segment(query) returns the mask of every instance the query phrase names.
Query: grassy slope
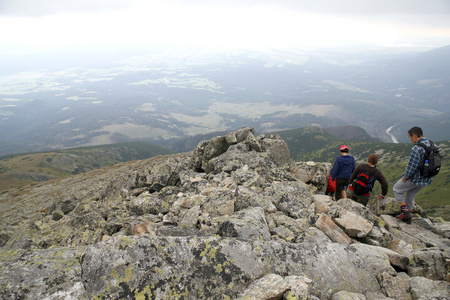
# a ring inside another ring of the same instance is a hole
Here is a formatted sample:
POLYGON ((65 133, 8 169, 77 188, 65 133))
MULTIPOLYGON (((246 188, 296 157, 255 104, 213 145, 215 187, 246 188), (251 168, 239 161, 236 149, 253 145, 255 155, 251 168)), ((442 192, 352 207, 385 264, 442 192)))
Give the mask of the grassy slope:
MULTIPOLYGON (((347 144, 351 149, 350 153, 355 157, 357 163, 361 163, 365 161, 370 154, 376 153, 379 157, 378 167, 386 177, 389 183, 389 189, 388 196, 393 197, 392 187, 401 176, 405 169, 412 143, 402 143, 398 144, 386 143, 350 142, 340 140, 318 128, 303 128, 287 131, 277 132, 288 144, 290 149, 292 158, 298 161, 313 161, 334 163, 336 157, 340 155, 338 149, 341 144, 347 144)), ((450 220, 450 198, 449 193, 450 173, 449 169, 450 163, 445 159, 450 151, 450 141, 442 141, 437 143, 444 158, 441 172, 434 179, 433 184, 424 188, 416 197, 416 202, 425 209, 426 209, 429 215, 442 217, 446 220, 450 220)), ((380 193, 380 187, 377 183, 373 195, 380 193)))
POLYGON ((129 142, 117 144, 86 147, 69 149, 50 152, 23 154, 0 157, 0 191, 2 191, 37 182, 66 176, 84 172, 122 162, 147 158, 154 156, 172 153, 172 151, 144 142, 129 142))

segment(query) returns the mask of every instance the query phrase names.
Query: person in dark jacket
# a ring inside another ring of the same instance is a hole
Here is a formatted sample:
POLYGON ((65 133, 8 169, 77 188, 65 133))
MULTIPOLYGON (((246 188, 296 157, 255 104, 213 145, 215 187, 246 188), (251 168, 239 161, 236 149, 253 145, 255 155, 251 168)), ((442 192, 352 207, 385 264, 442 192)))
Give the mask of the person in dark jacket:
MULTIPOLYGON (((363 164, 359 164, 355 170, 350 178, 350 183, 352 183, 365 168, 366 172, 363 174, 369 174, 377 180, 380 184, 382 189, 381 194, 377 198, 378 200, 385 197, 388 191, 388 183, 385 177, 380 170, 376 169, 376 165, 378 162, 378 156, 375 154, 371 154, 368 158, 367 162, 363 164)), ((348 198, 353 200, 364 205, 367 205, 370 195, 371 191, 365 194, 360 195, 356 194, 351 184, 348 189, 348 198)))
POLYGON ((349 183, 350 178, 355 169, 355 162, 354 157, 348 154, 350 148, 346 145, 342 145, 340 148, 341 156, 337 157, 334 165, 330 172, 332 178, 332 182, 336 180, 335 200, 339 200, 339 199, 347 197, 346 193, 346 189, 349 183))

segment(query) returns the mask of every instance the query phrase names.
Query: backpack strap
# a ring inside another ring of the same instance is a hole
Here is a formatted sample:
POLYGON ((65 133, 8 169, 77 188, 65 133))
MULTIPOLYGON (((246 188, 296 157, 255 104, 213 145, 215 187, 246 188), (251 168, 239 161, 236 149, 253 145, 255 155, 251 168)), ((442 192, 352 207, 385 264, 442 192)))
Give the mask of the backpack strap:
POLYGON ((427 140, 430 142, 430 146, 428 146, 424 143, 417 143, 416 145, 420 146, 421 147, 425 150, 425 156, 428 156, 429 155, 431 151, 430 149, 436 145, 430 140, 427 140))
MULTIPOLYGON (((369 176, 370 177, 375 177, 372 175, 374 175, 377 169, 375 165, 371 171, 370 169, 369 176)), ((364 166, 363 166, 365 170, 366 172, 368 167, 367 165, 368 164, 364 164, 364 166)))

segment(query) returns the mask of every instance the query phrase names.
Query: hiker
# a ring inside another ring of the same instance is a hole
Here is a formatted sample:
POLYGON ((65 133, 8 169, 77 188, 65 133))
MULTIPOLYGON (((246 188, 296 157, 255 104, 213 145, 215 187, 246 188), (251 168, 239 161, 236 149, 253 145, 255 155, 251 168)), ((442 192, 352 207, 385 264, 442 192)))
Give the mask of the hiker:
POLYGON ((429 147, 433 144, 425 137, 423 137, 423 130, 419 127, 413 127, 408 131, 408 135, 411 141, 415 145, 410 149, 409 159, 407 164, 405 173, 403 173, 401 179, 394 184, 393 189, 394 196, 401 206, 401 213, 395 217, 411 225, 412 217, 412 211, 415 201, 415 197, 422 188, 432 183, 432 177, 423 176, 420 171, 424 164, 426 150, 417 144, 422 143, 429 147))
POLYGON ((375 154, 371 154, 368 158, 367 163, 359 164, 354 172, 350 178, 350 185, 348 189, 348 198, 353 200, 364 205, 368 205, 367 204, 376 179, 380 183, 382 191, 381 190, 381 195, 378 195, 377 200, 379 200, 385 197, 387 193, 388 189, 388 183, 385 177, 380 170, 378 170, 376 166, 378 162, 378 156, 375 154))
POLYGON ((354 157, 348 154, 349 148, 347 145, 342 145, 339 149, 341 156, 337 157, 334 165, 330 172, 331 178, 332 176, 332 181, 336 181, 335 199, 336 201, 343 198, 347 198, 346 189, 349 183, 350 178, 355 169, 355 162, 354 157))

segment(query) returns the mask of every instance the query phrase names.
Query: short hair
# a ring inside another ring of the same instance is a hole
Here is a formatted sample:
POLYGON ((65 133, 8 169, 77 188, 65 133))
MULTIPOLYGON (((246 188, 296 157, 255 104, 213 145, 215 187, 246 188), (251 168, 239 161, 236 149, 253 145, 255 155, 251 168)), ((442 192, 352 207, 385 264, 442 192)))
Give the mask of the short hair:
POLYGON ((423 130, 419 127, 415 126, 417 127, 413 127, 408 131, 408 135, 411 136, 416 135, 418 137, 423 137, 423 130))
POLYGON ((367 162, 373 165, 376 165, 378 161, 378 156, 375 154, 371 154, 368 158, 367 162))

